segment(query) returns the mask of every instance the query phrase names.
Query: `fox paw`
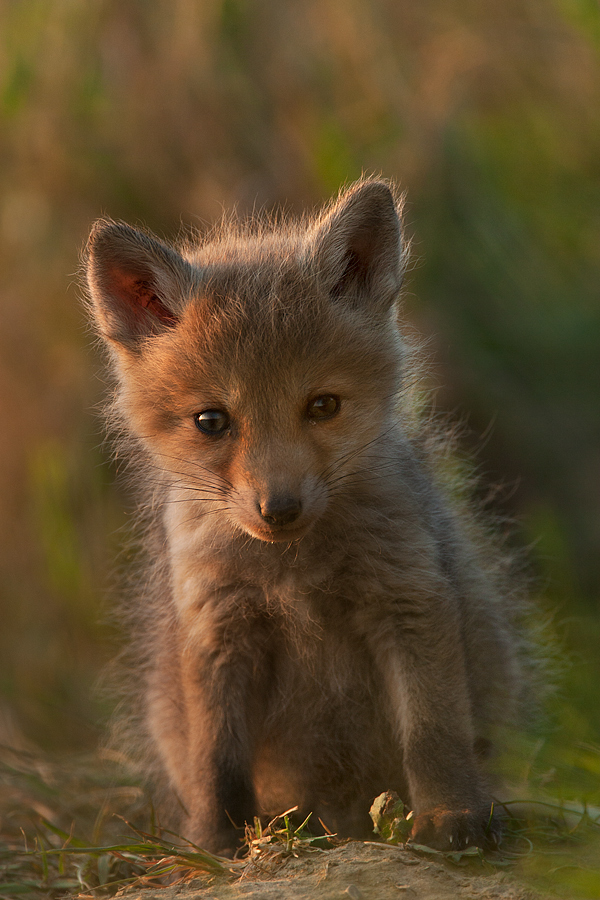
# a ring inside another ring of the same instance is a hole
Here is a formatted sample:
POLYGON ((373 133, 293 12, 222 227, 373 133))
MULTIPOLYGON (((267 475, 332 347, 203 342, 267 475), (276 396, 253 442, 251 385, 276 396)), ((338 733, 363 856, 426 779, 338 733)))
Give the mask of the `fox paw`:
POLYGON ((502 830, 497 819, 492 815, 489 807, 475 810, 468 809, 458 810, 437 807, 415 818, 410 838, 412 842, 426 845, 432 848, 445 851, 462 850, 474 845, 484 849, 495 849, 499 843, 502 830))

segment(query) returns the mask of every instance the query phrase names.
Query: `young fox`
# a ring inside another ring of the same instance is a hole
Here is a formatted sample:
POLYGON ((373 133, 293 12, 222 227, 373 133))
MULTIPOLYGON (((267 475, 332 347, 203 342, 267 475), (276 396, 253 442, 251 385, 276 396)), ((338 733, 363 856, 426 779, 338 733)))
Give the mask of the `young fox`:
POLYGON ((514 600, 504 584, 497 556, 438 484, 434 459, 403 396, 407 359, 396 318, 404 255, 398 206, 387 183, 363 179, 317 217, 298 222, 223 228, 209 243, 173 248, 124 224, 101 219, 94 227, 88 245, 87 274, 92 314, 109 349, 118 384, 111 416, 127 442, 146 519, 144 541, 149 568, 129 614, 134 628, 134 675, 141 689, 141 729, 156 780, 180 817, 174 828, 213 852, 234 853, 243 823, 295 806, 341 836, 368 837, 370 804, 381 791, 393 789, 414 809, 413 840, 442 848, 494 842, 497 832, 480 758, 494 731, 514 718, 521 680, 514 600))

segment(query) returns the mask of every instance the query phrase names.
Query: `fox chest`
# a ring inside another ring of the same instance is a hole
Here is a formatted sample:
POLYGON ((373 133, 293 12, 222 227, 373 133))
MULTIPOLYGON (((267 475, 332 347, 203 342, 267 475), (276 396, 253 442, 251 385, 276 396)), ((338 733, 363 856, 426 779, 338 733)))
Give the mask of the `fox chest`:
POLYGON ((342 597, 314 592, 301 594, 295 591, 268 592, 230 587, 213 593, 196 607, 195 613, 188 616, 187 640, 192 633, 199 653, 207 662, 202 668, 206 678, 213 682, 216 675, 235 684, 244 683, 243 694, 266 728, 276 729, 290 718, 310 729, 317 720, 332 725, 335 720, 355 721, 376 716, 386 715, 384 681, 372 642, 352 604, 342 597))

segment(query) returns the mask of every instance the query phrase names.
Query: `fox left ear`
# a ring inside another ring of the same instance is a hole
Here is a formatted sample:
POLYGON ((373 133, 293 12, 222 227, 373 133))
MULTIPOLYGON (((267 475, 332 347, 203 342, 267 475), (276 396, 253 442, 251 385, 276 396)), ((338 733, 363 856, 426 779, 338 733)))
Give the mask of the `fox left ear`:
POLYGON ((104 339, 114 347, 137 352, 145 339, 175 326, 198 279, 198 274, 181 255, 151 235, 136 230, 125 224, 105 219, 97 222, 92 230, 87 246, 86 263, 91 312, 104 339))
POLYGON ((398 209, 389 186, 384 181, 364 181, 350 188, 318 222, 311 237, 311 257, 316 263, 318 271, 332 297, 345 297, 382 314, 387 312, 395 299, 401 286, 405 255, 398 209))

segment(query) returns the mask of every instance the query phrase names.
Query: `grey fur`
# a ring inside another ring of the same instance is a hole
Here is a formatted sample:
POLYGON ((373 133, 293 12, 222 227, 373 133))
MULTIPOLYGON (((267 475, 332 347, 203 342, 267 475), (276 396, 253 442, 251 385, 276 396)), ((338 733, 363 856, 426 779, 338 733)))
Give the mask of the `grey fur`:
POLYGON ((369 805, 377 793, 392 788, 416 809, 415 839, 443 847, 491 841, 489 786, 477 753, 517 720, 524 676, 518 620, 523 606, 509 576, 510 563, 466 506, 443 484, 438 463, 445 443, 418 417, 411 400, 411 358, 398 326, 397 301, 405 259, 398 204, 386 183, 365 179, 317 217, 300 222, 225 227, 207 243, 188 243, 177 251, 126 226, 102 220, 92 233, 88 250, 89 301, 101 335, 109 346, 118 384, 110 418, 133 461, 131 468, 142 511, 145 567, 128 606, 132 637, 129 668, 135 677, 140 715, 137 730, 154 784, 160 791, 178 829, 210 849, 232 853, 239 838, 231 824, 296 805, 341 835, 367 836, 369 805), (229 417, 229 430, 216 438, 201 433, 193 416, 205 409, 223 410, 229 417), (340 409, 328 419, 311 418, 313 399, 339 397, 340 409), (290 522, 266 516, 265 509, 292 509, 290 522))

